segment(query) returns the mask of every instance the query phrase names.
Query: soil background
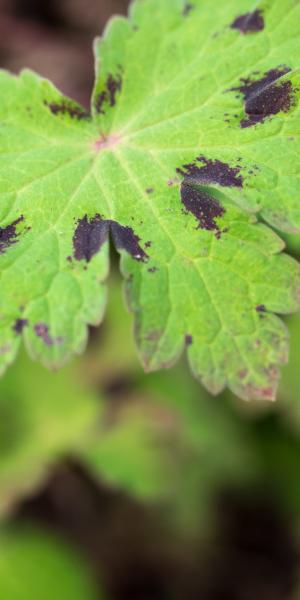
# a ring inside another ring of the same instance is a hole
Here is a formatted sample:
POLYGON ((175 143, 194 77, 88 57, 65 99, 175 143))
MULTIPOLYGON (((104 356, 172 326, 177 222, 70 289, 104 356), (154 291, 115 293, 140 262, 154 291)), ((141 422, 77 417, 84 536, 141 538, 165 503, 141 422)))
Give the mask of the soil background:
POLYGON ((0 66, 17 73, 24 67, 31 68, 40 74, 52 80, 61 91, 88 107, 94 76, 94 64, 92 46, 93 39, 101 34, 109 17, 114 14, 126 14, 129 0, 52 0, 45 2, 38 0, 0 0, 0 66))

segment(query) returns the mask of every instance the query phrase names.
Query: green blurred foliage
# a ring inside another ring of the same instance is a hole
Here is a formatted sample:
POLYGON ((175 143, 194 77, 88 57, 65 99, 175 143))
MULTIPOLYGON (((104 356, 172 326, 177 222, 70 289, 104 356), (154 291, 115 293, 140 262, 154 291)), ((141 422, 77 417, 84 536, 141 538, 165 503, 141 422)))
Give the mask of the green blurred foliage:
POLYGON ((11 526, 0 530, 0 597, 7 600, 104 600, 104 596, 100 594, 98 587, 94 586, 91 575, 82 558, 58 538, 45 532, 29 526, 11 526))
MULTIPOLYGON (((92 331, 89 345, 85 354, 57 373, 52 373, 32 362, 23 354, 0 382, 0 512, 3 524, 21 502, 35 493, 59 463, 70 458, 80 463, 96 483, 122 491, 159 510, 168 524, 186 540, 195 538, 207 540, 217 526, 215 520, 216 502, 222 490, 266 490, 292 521, 295 532, 300 540, 300 482, 299 478, 300 446, 300 371, 297 363, 300 350, 300 316, 287 319, 291 337, 291 362, 284 370, 277 403, 258 402, 244 403, 228 393, 216 398, 210 396, 190 375, 184 357, 174 369, 144 375, 138 362, 132 338, 132 321, 123 304, 119 278, 115 276, 111 286, 109 309, 104 325, 97 331, 92 331)), ((18 599, 8 587, 11 575, 3 568, 12 560, 20 572, 26 569, 26 585, 30 587, 32 578, 37 586, 24 597, 29 600, 49 598, 38 593, 42 580, 68 561, 64 574, 66 581, 55 576, 56 585, 66 585, 66 592, 51 588, 51 598, 93 598, 90 592, 83 589, 84 583, 75 583, 76 593, 72 597, 74 562, 65 556, 65 549, 44 539, 42 533, 2 529, 0 540, 0 598, 18 599), (35 575, 35 552, 39 552, 44 562, 42 573, 35 575)), ((79 566, 77 575, 81 579, 79 566)))
POLYGON ((247 404, 227 394, 217 398, 211 397, 190 375, 184 359, 174 369, 145 375, 137 361, 132 335, 132 320, 125 308, 121 295, 119 278, 115 277, 111 289, 111 296, 106 321, 98 332, 93 333, 87 353, 57 373, 52 373, 32 362, 23 353, 0 383, 0 509, 4 513, 41 483, 51 467, 61 458, 76 457, 89 469, 95 478, 149 501, 164 502, 186 526, 201 515, 206 518, 215 494, 223 486, 251 484, 275 464, 283 463, 282 472, 286 476, 293 463, 289 454, 298 461, 298 439, 291 448, 289 432, 282 432, 280 426, 270 426, 270 432, 259 433, 264 427, 260 422, 279 414, 282 421, 297 426, 299 378, 297 359, 300 349, 300 317, 290 318, 291 342, 291 361, 284 374, 278 402, 274 405, 259 402, 247 404))
POLYGON ((290 351, 289 362, 283 370, 279 393, 279 400, 280 408, 292 414, 291 424, 296 426, 296 429, 300 432, 300 404, 299 400, 300 394, 300 371, 299 367, 300 345, 300 314, 287 318, 287 324, 290 336, 290 351))
POLYGON ((144 400, 129 398, 129 406, 124 407, 120 410, 115 422, 103 428, 83 455, 84 459, 93 473, 98 477, 102 478, 112 486, 124 488, 130 493, 135 494, 143 498, 157 498, 168 493, 171 483, 171 474, 172 466, 169 459, 169 452, 164 450, 160 435, 162 428, 160 424, 155 421, 148 405, 145 411, 144 400), (147 411, 149 413, 147 421, 147 411))
POLYGON ((89 430, 93 428, 100 406, 95 395, 84 386, 78 375, 78 362, 57 373, 52 373, 32 362, 23 353, 0 383, 0 513, 10 508, 14 501, 37 485, 47 473, 46 469, 67 453, 78 452, 87 439, 89 430))
POLYGON ((119 279, 111 287, 111 296, 107 318, 99 333, 93 336, 86 354, 58 373, 52 373, 32 362, 23 354, 0 382, 0 508, 3 513, 34 489, 46 475, 50 467, 62 457, 74 456, 84 463, 94 476, 117 488, 123 489, 146 500, 162 501, 175 510, 178 518, 183 515, 192 522, 203 510, 203 516, 211 503, 211 496, 222 483, 248 478, 253 471, 252 456, 246 441, 247 436, 238 423, 225 400, 212 398, 191 378, 184 360, 170 371, 144 375, 136 357, 131 331, 131 318, 125 310, 121 296, 119 279), (120 390, 113 391, 115 383, 121 382, 120 390))

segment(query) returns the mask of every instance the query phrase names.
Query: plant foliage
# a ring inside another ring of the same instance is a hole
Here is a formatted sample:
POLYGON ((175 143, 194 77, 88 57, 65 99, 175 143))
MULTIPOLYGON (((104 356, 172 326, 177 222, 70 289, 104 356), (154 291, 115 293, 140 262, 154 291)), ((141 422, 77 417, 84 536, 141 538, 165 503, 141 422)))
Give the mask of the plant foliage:
POLYGON ((105 282, 108 270, 110 239, 120 253, 129 307, 134 314, 137 345, 145 369, 152 370, 172 365, 186 347, 192 371, 213 394, 227 386, 242 397, 274 398, 280 366, 287 358, 287 331, 276 314, 294 312, 299 306, 299 265, 282 251, 284 244, 274 231, 297 232, 300 227, 299 190, 300 1, 296 0, 267 0, 254 6, 251 0, 190 0, 138 0, 131 5, 129 18, 113 18, 102 39, 95 41, 96 77, 90 113, 61 94, 50 82, 27 70, 16 77, 2 70, 0 77, 0 264, 1 276, 0 315, 0 353, 1 371, 13 361, 22 337, 31 356, 52 367, 60 365, 86 345, 87 325, 101 322, 106 302, 105 282))

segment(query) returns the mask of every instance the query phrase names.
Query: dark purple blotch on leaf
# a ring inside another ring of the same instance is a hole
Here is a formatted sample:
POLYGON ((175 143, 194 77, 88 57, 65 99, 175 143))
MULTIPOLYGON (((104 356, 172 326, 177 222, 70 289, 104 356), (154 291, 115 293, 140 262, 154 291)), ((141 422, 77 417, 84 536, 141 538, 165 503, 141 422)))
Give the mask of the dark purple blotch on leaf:
POLYGON ((199 222, 199 228, 216 232, 218 237, 220 237, 220 229, 217 223, 216 219, 221 217, 224 215, 225 211, 221 204, 206 191, 196 187, 185 179, 181 186, 181 199, 187 211, 192 213, 199 222))
POLYGON ((54 341, 52 337, 49 334, 49 330, 48 326, 44 323, 40 322, 42 323, 39 323, 34 326, 34 330, 37 336, 42 339, 45 344, 49 346, 53 345, 54 341))
POLYGON ((266 309, 265 305, 261 304, 260 304, 256 306, 256 311, 260 313, 262 313, 266 312, 266 309))
POLYGON ((255 33, 263 30, 265 26, 264 21, 263 15, 261 10, 255 10, 255 11, 239 16, 235 19, 231 25, 231 28, 239 30, 242 34, 255 33))
POLYGON ((10 224, 5 227, 4 228, 0 227, 0 254, 2 254, 12 245, 17 243, 18 239, 18 235, 16 228, 18 224, 25 220, 22 214, 21 216, 10 224))
POLYGON ((13 326, 13 330, 19 335, 21 334, 24 328, 24 327, 28 325, 28 320, 26 319, 25 319, 20 318, 16 319, 14 324, 13 326))
POLYGON ((193 338, 191 334, 186 334, 185 339, 186 346, 188 346, 192 345, 193 341, 193 338))
POLYGON ((74 257, 78 260, 86 260, 88 263, 94 255, 98 252, 108 237, 109 227, 108 221, 102 220, 99 214, 90 219, 86 215, 81 219, 79 220, 73 236, 74 257))
POLYGON ((121 74, 114 76, 110 74, 107 78, 105 85, 105 89, 100 92, 97 96, 95 102, 95 109, 98 114, 105 114, 104 106, 108 103, 111 108, 116 104, 116 99, 117 93, 121 92, 122 86, 122 79, 121 74))
POLYGON ((209 192, 201 187, 211 185, 219 185, 223 187, 236 187, 241 188, 243 185, 243 179, 240 166, 231 166, 226 163, 216 159, 208 159, 203 156, 199 156, 193 163, 186 164, 176 170, 184 178, 181 185, 181 200, 187 211, 192 213, 198 221, 200 228, 216 232, 216 237, 219 239, 221 235, 221 231, 217 223, 216 219, 224 215, 225 210, 218 200, 209 192))
POLYGON ((248 117, 241 120, 241 128, 246 128, 255 125, 264 121, 267 117, 275 115, 281 111, 286 112, 290 109, 293 103, 293 89, 291 81, 287 80, 283 81, 276 81, 291 71, 289 67, 277 67, 279 68, 269 70, 264 76, 257 80, 241 78, 241 85, 230 90, 231 91, 238 91, 243 95, 245 104, 245 111, 248 117))
POLYGON ((99 214, 90 219, 86 215, 79 220, 73 237, 74 257, 78 260, 84 260, 89 262, 94 255, 100 250, 104 242, 106 242, 110 233, 117 249, 126 251, 135 259, 141 261, 147 260, 148 256, 139 244, 140 238, 136 235, 131 227, 121 225, 113 220, 103 220, 99 214))
POLYGON ((54 344, 60 344, 64 341, 62 337, 58 337, 52 338, 54 337, 50 336, 49 329, 48 325, 42 322, 39 322, 41 323, 37 323, 34 327, 34 330, 37 336, 37 337, 41 338, 44 343, 48 346, 52 346, 54 344))
POLYGON ((114 243, 117 249, 126 251, 135 259, 141 261, 146 261, 149 257, 141 247, 139 243, 140 239, 134 232, 132 228, 125 226, 123 226, 114 221, 110 221, 111 232, 114 243))
POLYGON ((51 102, 45 101, 44 103, 49 109, 53 115, 69 115, 71 118, 81 120, 90 118, 90 114, 82 107, 79 105, 64 100, 60 102, 51 102))
POLYGON ((185 179, 196 184, 206 185, 215 184, 225 187, 242 187, 243 183, 243 178, 240 172, 241 170, 239 166, 233 167, 228 164, 218 160, 207 159, 203 156, 199 156, 193 163, 187 164, 180 168, 176 169, 177 173, 185 177, 185 179))

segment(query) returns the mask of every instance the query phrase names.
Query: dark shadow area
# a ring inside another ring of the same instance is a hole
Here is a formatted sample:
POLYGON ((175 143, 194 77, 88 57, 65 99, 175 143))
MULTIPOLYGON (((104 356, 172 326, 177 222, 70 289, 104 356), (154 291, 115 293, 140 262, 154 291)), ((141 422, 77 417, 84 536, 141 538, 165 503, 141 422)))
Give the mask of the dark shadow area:
POLYGON ((201 541, 201 526, 194 532, 193 541, 178 537, 167 525, 157 507, 143 504, 120 491, 111 489, 93 479, 79 464, 68 462, 57 468, 45 487, 35 496, 23 503, 17 516, 17 521, 31 521, 57 532, 74 545, 88 560, 96 577, 105 585, 109 600, 286 600, 293 598, 299 565, 299 551, 286 518, 273 496, 260 489, 220 492, 216 506, 216 532, 209 544, 204 547, 201 541))

